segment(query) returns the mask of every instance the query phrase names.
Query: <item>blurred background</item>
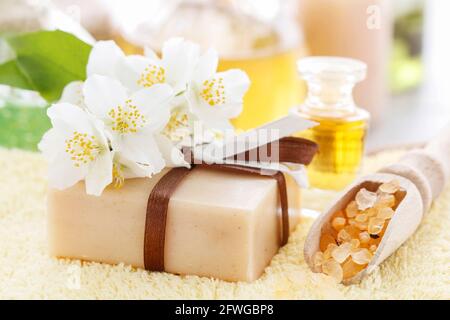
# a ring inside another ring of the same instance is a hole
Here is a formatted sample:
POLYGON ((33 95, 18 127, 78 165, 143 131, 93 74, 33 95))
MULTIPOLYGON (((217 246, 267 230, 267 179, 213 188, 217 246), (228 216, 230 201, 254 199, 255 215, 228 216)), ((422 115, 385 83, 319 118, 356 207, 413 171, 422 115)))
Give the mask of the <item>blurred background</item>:
MULTIPOLYGON (((429 138, 450 119, 450 83, 445 72, 450 68, 450 42, 446 38, 445 30, 450 30, 450 21, 447 17, 450 7, 450 1, 425 0, 183 0, 0 0, 0 35, 30 31, 60 29, 73 33, 90 44, 99 39, 113 39, 128 53, 142 53, 145 46, 159 51, 163 42, 172 36, 182 36, 197 42, 206 48, 212 46, 220 52, 220 69, 242 68, 249 74, 252 84, 244 104, 244 113, 233 122, 238 129, 249 129, 284 115, 293 106, 300 104, 306 96, 306 85, 299 79, 296 63, 299 58, 311 55, 345 56, 360 59, 368 64, 368 78, 355 88, 355 99, 358 105, 371 113, 371 121, 366 150, 371 151, 398 145, 419 143, 429 138)), ((47 103, 35 93, 0 86, 0 146, 36 150, 36 144, 50 125, 45 113, 47 103)), ((0 40, 0 64, 10 58, 6 47, 0 40)))

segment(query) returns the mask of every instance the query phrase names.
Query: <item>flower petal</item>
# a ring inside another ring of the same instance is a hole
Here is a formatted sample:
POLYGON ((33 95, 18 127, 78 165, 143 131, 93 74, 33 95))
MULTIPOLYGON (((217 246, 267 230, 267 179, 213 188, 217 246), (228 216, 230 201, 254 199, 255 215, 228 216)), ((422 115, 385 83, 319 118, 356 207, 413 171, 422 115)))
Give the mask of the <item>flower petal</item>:
POLYGON ((170 139, 162 135, 156 135, 155 139, 158 145, 167 167, 180 167, 180 166, 189 168, 190 167, 189 163, 185 160, 184 156, 180 149, 176 148, 173 144, 170 139))
POLYGON ((62 151, 49 163, 48 172, 49 185, 53 188, 60 190, 68 188, 72 186, 78 182, 84 179, 87 171, 85 166, 79 167, 75 167, 69 157, 62 151))
POLYGON ((111 152, 105 151, 98 156, 94 162, 90 165, 85 179, 86 187, 86 193, 90 195, 100 196, 103 191, 112 181, 112 171, 113 167, 112 156, 111 152))
POLYGON ((180 38, 173 38, 164 43, 162 50, 162 60, 166 73, 166 82, 174 88, 175 94, 177 94, 185 90, 188 82, 191 80, 192 74, 199 58, 200 50, 199 46, 193 43, 180 38))
POLYGON ((125 179, 136 178, 146 177, 150 177, 152 174, 152 168, 149 166, 143 165, 129 160, 122 156, 121 153, 116 153, 114 158, 114 162, 120 164, 120 165, 122 169, 122 173, 125 179))
POLYGON ((56 129, 52 128, 45 133, 38 145, 38 148, 49 163, 53 163, 61 150, 64 150, 65 142, 64 136, 56 129))
POLYGON ((62 95, 59 101, 60 103, 63 102, 69 103, 77 106, 84 107, 84 97, 82 92, 83 82, 81 81, 74 81, 65 86, 62 95))
POLYGON ((213 49, 210 49, 201 56, 195 69, 193 77, 194 77, 196 81, 200 82, 200 83, 207 79, 209 79, 213 77, 217 70, 219 60, 217 51, 213 49))
POLYGON ((150 48, 146 46, 145 48, 144 46, 144 56, 150 59, 154 60, 158 60, 159 58, 155 51, 150 48))
POLYGON ((125 57, 125 55, 121 49, 116 45, 114 41, 98 41, 94 46, 90 54, 89 60, 87 66, 87 73, 88 77, 94 75, 94 74, 114 77, 115 65, 120 59, 125 57))
POLYGON ((149 88, 140 90, 133 94, 130 99, 132 103, 136 105, 146 118, 147 122, 147 128, 153 131, 160 130, 165 127, 170 117, 170 111, 169 104, 170 100, 173 96, 173 90, 168 84, 157 84, 149 88))
MULTIPOLYGON (((224 118, 219 116, 216 114, 209 112, 205 112, 207 113, 203 113, 198 116, 199 119, 205 127, 207 129, 217 131, 230 130, 234 130, 234 126, 233 126, 228 118, 224 118)), ((208 137, 205 135, 203 138, 207 141, 208 137)))
POLYGON ((165 163, 157 144, 156 143, 152 134, 141 132, 133 135, 124 135, 119 137, 113 141, 113 148, 122 154, 122 156, 129 160, 149 167, 149 173, 154 174, 160 172, 165 167, 165 163))
MULTIPOLYGON (((216 73, 218 77, 222 77, 224 79, 224 83, 226 98, 226 105, 242 105, 244 96, 248 90, 250 85, 250 80, 248 76, 244 71, 237 69, 233 69, 223 72, 216 73)), ((234 117, 238 115, 242 111, 240 110, 232 115, 234 117)))
POLYGON ((67 103, 58 103, 53 105, 47 110, 47 114, 51 120, 52 124, 54 128, 61 132, 71 132, 75 130, 91 135, 95 134, 95 132, 92 119, 88 113, 84 110, 77 106, 67 103))
POLYGON ((124 86, 118 81, 114 79, 103 76, 93 75, 86 80, 83 89, 86 105, 89 111, 96 116, 102 119, 107 118, 108 114, 110 110, 124 104, 127 99, 127 92, 124 86))

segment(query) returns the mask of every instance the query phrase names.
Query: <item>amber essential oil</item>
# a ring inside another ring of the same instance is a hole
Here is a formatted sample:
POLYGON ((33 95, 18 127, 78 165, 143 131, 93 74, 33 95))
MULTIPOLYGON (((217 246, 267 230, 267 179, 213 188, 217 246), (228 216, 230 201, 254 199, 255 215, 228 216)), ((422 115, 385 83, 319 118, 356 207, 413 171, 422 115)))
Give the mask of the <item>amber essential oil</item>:
POLYGON ((354 180, 361 166, 364 149, 364 142, 368 124, 369 116, 368 112, 356 106, 353 100, 352 91, 356 82, 360 81, 365 77, 366 65, 359 61, 345 58, 327 57, 311 57, 300 60, 299 65, 299 71, 301 75, 308 83, 308 93, 305 101, 297 110, 301 117, 317 122, 316 126, 298 134, 300 136, 316 142, 319 146, 319 151, 312 162, 308 167, 308 175, 311 186, 320 189, 340 190, 354 180))

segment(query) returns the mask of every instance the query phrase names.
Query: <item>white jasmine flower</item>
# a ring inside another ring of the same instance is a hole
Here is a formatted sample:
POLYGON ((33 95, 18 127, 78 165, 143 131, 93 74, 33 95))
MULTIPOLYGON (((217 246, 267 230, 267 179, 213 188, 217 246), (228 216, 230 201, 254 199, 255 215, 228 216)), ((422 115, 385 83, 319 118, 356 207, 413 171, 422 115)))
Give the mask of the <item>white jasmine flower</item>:
POLYGON ((88 78, 83 87, 83 93, 87 110, 104 123, 105 129, 111 140, 111 147, 125 158, 146 168, 148 176, 162 170, 165 165, 154 136, 163 129, 169 121, 170 115, 168 104, 172 95, 172 90, 169 85, 161 84, 155 85, 150 88, 137 91, 130 96, 125 88, 119 81, 103 76, 95 75, 88 78))
POLYGON ((165 43, 162 48, 162 56, 160 59, 152 50, 146 50, 146 56, 134 55, 126 56, 120 48, 112 41, 99 41, 93 48, 90 55, 87 70, 88 76, 95 74, 103 75, 113 77, 117 79, 132 92, 144 88, 150 88, 152 85, 166 83, 173 87, 175 96, 187 89, 186 88, 199 57, 199 46, 179 38, 173 38, 165 43))
POLYGON ((187 93, 187 97, 192 113, 208 127, 212 129, 231 129, 233 128, 229 120, 236 117, 241 113, 243 105, 243 98, 250 85, 250 81, 246 73, 240 70, 236 69, 216 73, 218 62, 218 56, 216 51, 211 49, 204 54, 200 59, 194 71, 192 80, 187 93))
POLYGON ((105 187, 112 182, 113 154, 110 150, 107 138, 103 133, 101 127, 101 123, 95 121, 92 117, 77 106, 67 103, 60 103, 54 105, 48 109, 48 116, 50 117, 53 127, 44 136, 38 147, 47 159, 49 163, 49 184, 53 187, 59 189, 65 189, 84 179, 86 182, 86 193, 93 195, 100 195, 105 187))

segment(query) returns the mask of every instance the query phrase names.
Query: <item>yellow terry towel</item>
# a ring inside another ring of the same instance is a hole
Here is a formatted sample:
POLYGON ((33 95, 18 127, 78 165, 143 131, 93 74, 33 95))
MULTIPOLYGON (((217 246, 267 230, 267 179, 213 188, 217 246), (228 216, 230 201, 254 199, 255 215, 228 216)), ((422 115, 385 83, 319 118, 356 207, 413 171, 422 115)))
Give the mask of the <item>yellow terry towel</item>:
MULTIPOLYGON (((39 154, 20 151, 0 149, 0 298, 87 299, 201 299, 383 299, 450 299, 450 185, 435 203, 416 234, 380 267, 360 284, 347 287, 335 283, 327 276, 310 272, 303 259, 303 243, 312 220, 305 218, 285 246, 273 260, 261 279, 252 283, 232 283, 193 276, 179 276, 163 273, 152 273, 122 265, 114 266, 103 264, 54 259, 47 255, 45 211, 46 177, 45 162, 39 154)), ((335 194, 307 190, 305 194, 305 206, 323 210, 335 194)), ((366 159, 364 172, 372 172, 388 162, 394 161, 401 155, 401 151, 383 153, 366 159)))

